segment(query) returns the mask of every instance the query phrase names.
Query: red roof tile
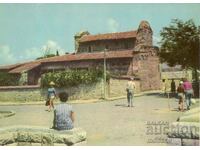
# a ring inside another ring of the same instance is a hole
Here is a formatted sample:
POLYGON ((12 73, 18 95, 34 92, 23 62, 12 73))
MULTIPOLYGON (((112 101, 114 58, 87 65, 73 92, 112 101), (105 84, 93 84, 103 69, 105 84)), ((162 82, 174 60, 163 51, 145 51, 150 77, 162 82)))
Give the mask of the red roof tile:
POLYGON ((17 63, 17 64, 8 65, 4 66, 0 66, 0 70, 8 70, 13 69, 22 65, 24 64, 17 63))
POLYGON ((105 34, 89 35, 85 35, 79 39, 79 42, 87 42, 101 40, 109 40, 124 39, 131 38, 135 38, 136 36, 137 31, 126 31, 128 32, 123 32, 109 33, 105 34))
MULTIPOLYGON (((73 61, 86 60, 90 60, 103 59, 104 57, 104 52, 94 52, 92 53, 84 53, 70 54, 54 57, 43 60, 43 63, 48 62, 54 62, 69 61, 73 61)), ((107 60, 109 57, 109 59, 116 58, 130 58, 132 57, 134 53, 138 53, 131 50, 121 50, 119 51, 110 51, 106 52, 106 56, 107 60)))
MULTIPOLYGON (((41 65, 41 63, 54 62, 62 62, 66 61, 67 62, 71 61, 88 60, 93 60, 104 59, 104 52, 94 52, 92 53, 85 53, 69 54, 47 58, 33 61, 22 64, 19 66, 9 71, 9 73, 20 73, 31 70, 32 69, 41 65)), ((106 57, 107 59, 120 58, 131 58, 133 55, 138 53, 137 51, 129 50, 119 50, 117 51, 110 51, 106 52, 106 57)))
POLYGON ((11 70, 11 71, 8 72, 10 73, 21 73, 32 69, 40 65, 41 63, 37 61, 33 62, 35 61, 31 62, 30 62, 16 68, 11 70))

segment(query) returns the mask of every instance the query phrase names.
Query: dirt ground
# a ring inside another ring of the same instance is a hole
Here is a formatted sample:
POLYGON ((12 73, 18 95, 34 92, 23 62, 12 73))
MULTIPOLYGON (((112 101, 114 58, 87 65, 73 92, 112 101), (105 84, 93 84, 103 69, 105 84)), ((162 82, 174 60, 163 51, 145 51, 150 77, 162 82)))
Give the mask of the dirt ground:
MULTIPOLYGON (((150 95, 142 96, 134 98, 134 108, 127 107, 127 103, 126 99, 122 99, 113 101, 106 101, 97 103, 79 104, 72 104, 74 110, 76 114, 75 127, 81 127, 87 131, 87 145, 125 145, 135 145, 133 146, 142 145, 168 145, 158 140, 153 142, 152 143, 153 139, 165 139, 167 135, 163 134, 164 133, 148 135, 148 130, 150 126, 147 125, 147 122, 165 122, 170 123, 175 121, 183 113, 177 111, 178 103, 174 97, 169 100, 170 107, 170 111, 168 104, 168 99, 155 94, 150 95)), ((46 107, 43 105, 25 105, 21 106, 0 106, 0 110, 12 110, 16 112, 14 116, 6 118, 0 119, 0 127, 11 125, 23 125, 40 126, 44 126, 48 128, 52 126, 53 112, 49 112, 45 111, 46 107)))

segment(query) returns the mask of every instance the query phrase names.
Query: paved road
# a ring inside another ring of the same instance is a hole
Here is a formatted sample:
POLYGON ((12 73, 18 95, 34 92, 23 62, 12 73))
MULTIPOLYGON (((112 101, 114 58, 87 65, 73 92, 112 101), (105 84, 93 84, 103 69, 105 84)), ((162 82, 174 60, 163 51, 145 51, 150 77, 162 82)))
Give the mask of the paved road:
MULTIPOLYGON (((73 107, 76 114, 76 119, 75 126, 84 128, 87 132, 88 139, 87 141, 87 145, 167 145, 164 143, 148 143, 148 141, 156 137, 167 137, 164 135, 146 135, 147 129, 146 121, 163 121, 172 122, 176 120, 182 113, 176 111, 177 105, 177 101, 174 99, 170 99, 171 112, 168 108, 168 103, 166 98, 159 97, 158 95, 150 95, 148 96, 135 97, 134 102, 134 107, 130 108, 126 106, 126 100, 118 100, 114 101, 104 102, 85 104, 73 104, 73 107)), ((16 113, 16 115, 8 118, 0 119, 0 127, 4 126, 13 125, 35 125, 42 126, 51 127, 53 117, 53 113, 45 111, 45 106, 39 105, 26 105, 24 106, 0 106, 0 110, 14 110, 16 113)))

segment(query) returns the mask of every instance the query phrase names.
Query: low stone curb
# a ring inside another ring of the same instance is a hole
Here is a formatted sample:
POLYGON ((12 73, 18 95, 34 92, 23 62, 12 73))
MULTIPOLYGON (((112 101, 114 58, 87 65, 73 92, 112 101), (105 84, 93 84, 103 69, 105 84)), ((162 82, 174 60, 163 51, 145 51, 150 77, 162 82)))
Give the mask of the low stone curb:
POLYGON ((179 122, 176 122, 172 123, 167 134, 168 134, 168 144, 171 145, 191 146, 199 146, 200 144, 200 122, 199 124, 200 118, 199 120, 200 114, 200 109, 197 105, 197 107, 193 108, 185 113, 176 120, 179 122))
POLYGON ((69 146, 79 144, 85 141, 86 141, 86 133, 83 129, 79 128, 75 128, 71 130, 58 131, 53 129, 49 129, 44 127, 28 126, 13 126, 9 127, 5 127, 0 129, 0 145, 3 146, 5 145, 10 146, 14 145, 17 146, 55 146, 53 145, 60 146, 69 146))
POLYGON ((200 124, 196 122, 175 122, 171 124, 170 129, 168 133, 168 137, 175 138, 193 139, 199 139, 200 124))

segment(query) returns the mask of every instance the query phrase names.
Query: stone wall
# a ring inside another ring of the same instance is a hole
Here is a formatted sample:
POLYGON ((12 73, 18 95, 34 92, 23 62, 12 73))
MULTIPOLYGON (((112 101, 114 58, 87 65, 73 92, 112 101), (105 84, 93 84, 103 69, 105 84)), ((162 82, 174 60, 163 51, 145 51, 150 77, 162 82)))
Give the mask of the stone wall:
MULTIPOLYGON (((13 88, 9 87, 5 88, 1 87, 0 90, 0 102, 26 102, 41 101, 45 101, 47 96, 47 89, 42 89, 38 86, 22 86, 20 87, 15 87, 13 88)), ((99 81, 99 82, 94 84, 88 85, 80 85, 76 87, 65 88, 61 89, 56 88, 56 92, 58 93, 62 91, 66 91, 69 95, 69 99, 72 100, 83 100, 94 99, 98 99, 102 98, 104 94, 103 81, 99 81)), ((126 96, 126 88, 127 80, 125 79, 111 79, 109 84, 107 84, 106 89, 108 97, 112 98, 113 97, 126 96)), ((140 81, 135 81, 136 83, 136 93, 140 93, 140 81)))
POLYGON ((139 55, 139 59, 140 59, 138 63, 139 63, 138 66, 139 66, 138 73, 141 80, 141 91, 156 90, 160 90, 161 86, 161 80, 159 66, 159 60, 158 56, 155 55, 157 54, 146 53, 145 54, 141 54, 139 55))
POLYGON ((18 86, 14 87, 8 86, 10 87, 0 87, 0 102, 23 102, 36 101, 40 101, 44 100, 44 98, 39 87, 40 86, 18 86))
MULTIPOLYGON (((90 85, 80 85, 76 87, 65 88, 61 89, 63 88, 58 89, 57 87, 56 92, 58 93, 64 91, 68 93, 69 93, 69 99, 72 100, 78 100, 82 99, 80 100, 94 99, 98 99, 102 97, 103 95, 102 84, 101 82, 97 82, 99 83, 95 83, 90 85)), ((45 91, 47 91, 46 89, 45 91)))
MULTIPOLYGON (((116 97, 125 96, 127 95, 126 90, 128 80, 122 79, 113 79, 111 80, 110 81, 110 97, 116 97)), ((136 89, 135 93, 137 94, 141 92, 140 85, 140 81, 134 81, 136 85, 136 89)))
POLYGON ((28 85, 37 85, 38 83, 38 81, 41 75, 40 71, 40 67, 37 67, 28 71, 27 79, 28 85))
POLYGON ((79 128, 75 128, 71 130, 59 131, 54 130, 43 127, 27 126, 12 126, 10 127, 5 127, 0 129, 0 146, 70 146, 78 144, 83 142, 86 141, 86 133, 83 129, 79 128))

